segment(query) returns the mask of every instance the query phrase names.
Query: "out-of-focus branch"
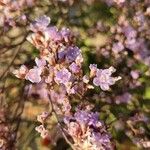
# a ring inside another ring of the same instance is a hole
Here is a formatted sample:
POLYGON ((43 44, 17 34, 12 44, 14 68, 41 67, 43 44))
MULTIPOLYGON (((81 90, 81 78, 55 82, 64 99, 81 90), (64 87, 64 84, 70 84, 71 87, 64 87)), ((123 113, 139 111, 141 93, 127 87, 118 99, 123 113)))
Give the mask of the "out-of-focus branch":
POLYGON ((18 54, 21 49, 22 45, 20 45, 16 51, 16 52, 13 57, 10 63, 9 64, 0 77, 0 80, 2 80, 2 79, 5 75, 11 66, 14 62, 18 54))

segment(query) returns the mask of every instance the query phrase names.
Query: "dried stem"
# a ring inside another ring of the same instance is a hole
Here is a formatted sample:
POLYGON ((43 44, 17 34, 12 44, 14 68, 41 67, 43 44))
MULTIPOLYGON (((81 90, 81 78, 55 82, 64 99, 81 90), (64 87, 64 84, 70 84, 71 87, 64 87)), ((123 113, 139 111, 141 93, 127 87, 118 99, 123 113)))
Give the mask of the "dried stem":
POLYGON ((73 150, 76 150, 73 145, 69 140, 66 135, 64 130, 61 124, 62 124, 59 120, 58 114, 56 112, 54 108, 53 103, 51 99, 50 95, 47 96, 49 96, 49 100, 51 107, 52 111, 54 114, 57 120, 59 126, 62 132, 62 134, 67 143, 68 143, 73 150))

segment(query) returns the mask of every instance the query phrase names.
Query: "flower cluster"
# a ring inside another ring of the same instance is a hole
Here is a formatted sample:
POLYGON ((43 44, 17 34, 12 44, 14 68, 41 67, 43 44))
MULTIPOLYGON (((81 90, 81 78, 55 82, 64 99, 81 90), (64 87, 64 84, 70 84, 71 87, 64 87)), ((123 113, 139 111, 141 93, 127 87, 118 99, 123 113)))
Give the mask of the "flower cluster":
POLYGON ((109 86, 115 84, 115 82, 121 79, 121 77, 111 77, 112 73, 113 73, 117 70, 113 67, 111 67, 107 69, 101 70, 103 69, 98 69, 97 70, 96 65, 90 65, 91 73, 92 74, 94 75, 94 71, 95 72, 95 76, 93 80, 93 84, 97 86, 100 86, 102 90, 109 90, 109 86))
POLYGON ((0 5, 0 26, 4 26, 5 27, 7 25, 11 26, 15 26, 18 21, 26 22, 26 17, 23 12, 23 8, 24 9, 27 7, 31 7, 35 4, 35 0, 14 0, 16 1, 8 0, 1 0, 0 5))
MULTIPOLYGON (((120 77, 112 77, 112 73, 116 71, 114 67, 111 67, 107 69, 98 69, 96 64, 90 64, 90 75, 84 75, 82 68, 83 59, 81 51, 74 43, 73 33, 67 28, 63 28, 60 30, 53 26, 49 26, 50 18, 46 16, 43 16, 37 19, 29 27, 32 32, 26 39, 33 44, 40 52, 40 57, 35 59, 35 66, 30 69, 27 66, 23 65, 17 70, 14 71, 15 76, 19 78, 28 80, 33 83, 40 84, 44 84, 47 92, 47 96, 49 99, 53 108, 53 110, 65 118, 64 122, 68 128, 68 133, 73 138, 75 147, 78 147, 78 149, 89 149, 94 150, 113 149, 111 145, 110 138, 106 131, 103 123, 98 120, 98 116, 94 113, 83 111, 78 111, 72 116, 71 98, 76 97, 79 99, 82 99, 88 89, 92 89, 95 87, 92 85, 99 86, 103 91, 109 90, 111 85, 116 84, 114 83, 122 78, 120 77)), ((44 128, 43 124, 44 121, 43 116, 48 115, 44 113, 37 118, 42 124, 35 129, 40 133, 42 137, 46 137, 48 134, 47 130, 44 128)))
POLYGON ((66 126, 66 131, 73 139, 75 148, 78 150, 84 149, 93 150, 112 150, 113 148, 110 140, 110 136, 106 131, 104 124, 98 119, 98 115, 99 114, 90 112, 83 110, 77 110, 73 116, 66 117, 64 118, 64 122, 66 126))
POLYGON ((124 2, 124 5, 121 5, 120 9, 123 10, 121 14, 119 16, 117 22, 118 23, 111 27, 111 31, 112 35, 111 40, 110 45, 107 44, 105 48, 104 47, 105 51, 113 50, 112 51, 117 58, 121 56, 119 55, 126 54, 125 52, 129 52, 131 51, 133 53, 134 59, 144 63, 149 66, 150 65, 150 61, 149 42, 148 44, 149 38, 149 12, 149 3, 146 1, 140 2, 132 1, 130 2, 124 2), (130 21, 131 19, 132 21, 132 22, 130 21), (129 9, 132 8, 131 10, 129 9))
POLYGON ((112 85, 121 78, 119 77, 111 77, 111 74, 116 70, 112 67, 103 70, 92 67, 93 65, 90 66, 91 72, 90 74, 94 74, 89 77, 83 75, 82 66, 83 59, 81 51, 78 47, 73 44, 72 35, 69 29, 64 28, 60 31, 55 27, 50 27, 48 26, 50 22, 50 18, 46 16, 42 16, 35 21, 35 23, 31 24, 30 29, 34 32, 26 38, 29 41, 39 49, 40 53, 40 58, 35 58, 36 67, 29 69, 24 65, 22 65, 19 70, 15 70, 14 73, 17 77, 31 81, 33 83, 38 83, 43 82, 51 85, 52 86, 55 84, 66 89, 67 94, 75 94, 78 90, 84 86, 83 92, 84 91, 91 87, 90 81, 93 79, 94 85, 99 86, 104 90, 108 90, 110 85, 112 85))

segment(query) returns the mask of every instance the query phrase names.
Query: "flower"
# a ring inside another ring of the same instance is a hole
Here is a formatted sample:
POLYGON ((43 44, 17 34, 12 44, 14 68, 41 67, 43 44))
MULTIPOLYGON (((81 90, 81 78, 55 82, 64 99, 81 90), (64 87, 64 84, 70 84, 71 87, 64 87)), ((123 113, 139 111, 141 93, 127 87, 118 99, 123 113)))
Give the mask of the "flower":
POLYGON ((96 86, 100 86, 101 89, 105 91, 108 90, 109 90, 109 86, 115 84, 115 82, 121 79, 121 77, 111 77, 111 74, 116 71, 114 67, 110 67, 109 69, 102 69, 104 70, 100 69, 97 69, 96 74, 96 76, 93 80, 93 84, 96 86))
POLYGON ((76 110, 75 114, 73 116, 64 118, 64 122, 66 126, 66 130, 67 132, 72 138, 74 142, 74 147, 78 149, 98 150, 113 150, 113 148, 111 144, 110 137, 105 128, 104 124, 98 119, 98 115, 99 114, 84 110, 76 110))
POLYGON ((80 69, 80 65, 79 67, 76 63, 73 62, 69 67, 70 70, 74 73, 79 73, 81 68, 80 69))
POLYGON ((41 126, 38 126, 34 129, 38 132, 39 132, 42 138, 46 138, 48 135, 48 129, 47 131, 43 125, 39 125, 41 126))
POLYGON ((68 83, 71 77, 71 73, 65 68, 64 68, 59 71, 57 71, 55 78, 55 82, 57 83, 61 83, 65 85, 68 83))
POLYGON ((56 27, 49 27, 44 31, 45 39, 48 40, 50 39, 56 42, 57 41, 61 41, 62 39, 62 37, 60 33, 56 27))
POLYGON ((46 29, 49 24, 51 19, 45 15, 43 16, 42 16, 36 19, 34 23, 30 24, 30 30, 34 32, 43 31, 46 29))
POLYGON ((42 68, 46 65, 46 63, 45 59, 40 59, 36 57, 35 60, 37 67, 42 68))
POLYGON ((47 112, 41 112, 43 113, 37 116, 37 121, 41 122, 42 123, 46 120, 49 115, 49 113, 47 112))
POLYGON ((79 48, 75 46, 76 47, 68 47, 66 50, 66 59, 68 62, 72 62, 76 60, 76 59, 81 53, 80 49, 79 48))
POLYGON ((90 77, 92 77, 96 75, 97 69, 97 65, 95 64, 90 64, 89 69, 90 67, 90 77))
POLYGON ((24 65, 20 65, 22 66, 17 70, 14 70, 13 73, 17 78, 23 78, 23 80, 28 72, 28 68, 24 65))
POLYGON ((25 78, 27 78, 25 79, 31 81, 33 83, 39 83, 41 80, 41 74, 42 72, 40 68, 35 67, 35 68, 28 70, 30 71, 26 74, 25 78))
POLYGON ((62 28, 62 30, 60 32, 62 36, 65 41, 65 42, 69 42, 70 39, 72 35, 71 34, 70 30, 67 28, 62 28))
POLYGON ((89 81, 89 77, 86 75, 84 75, 83 78, 83 82, 87 84, 89 81))
POLYGON ((130 76, 131 75, 133 79, 138 79, 139 77, 139 72, 137 70, 133 70, 130 72, 130 76))

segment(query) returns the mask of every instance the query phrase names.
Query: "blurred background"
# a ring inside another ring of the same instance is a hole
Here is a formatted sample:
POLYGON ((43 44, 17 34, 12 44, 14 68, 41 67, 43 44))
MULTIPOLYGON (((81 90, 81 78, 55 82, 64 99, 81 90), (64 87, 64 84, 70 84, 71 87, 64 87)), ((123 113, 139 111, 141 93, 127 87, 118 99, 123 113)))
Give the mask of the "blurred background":
MULTIPOLYGON (((40 52, 27 41, 26 38, 30 31, 29 32, 28 25, 40 16, 45 15, 49 16, 51 19, 51 25, 55 25, 59 28, 66 27, 70 29, 74 34, 77 46, 81 49, 84 57, 84 71, 86 74, 89 70, 89 65, 93 63, 98 65, 99 68, 107 68, 113 65, 118 71, 114 74, 121 76, 122 80, 115 85, 111 87, 111 91, 107 92, 100 91, 100 89, 97 89, 93 92, 87 94, 90 99, 90 103, 96 104, 98 113, 100 111, 100 117, 108 126, 108 130, 112 135, 117 150, 135 150, 144 149, 141 145, 142 140, 146 141, 150 146, 150 126, 149 122, 150 112, 150 60, 148 64, 147 58, 150 56, 149 51, 149 37, 150 32, 148 27, 149 23, 150 9, 148 1, 140 0, 127 1, 123 3, 120 3, 116 0, 61 0, 26 0, 24 6, 21 11, 16 9, 10 13, 12 21, 1 23, 0 32, 1 36, 0 37, 0 146, 3 142, 3 138, 5 139, 8 150, 14 149, 23 150, 65 150, 70 149, 66 142, 62 138, 57 128, 55 118, 51 117, 48 123, 48 127, 52 138, 42 139, 39 134, 35 131, 35 127, 39 125, 36 117, 42 112, 48 110, 46 97, 44 97, 44 88, 40 85, 32 85, 26 81, 18 79, 12 74, 13 70, 18 68, 21 64, 25 64, 29 66, 33 66, 35 58, 40 52), (124 22, 127 20, 136 31, 138 40, 142 39, 147 47, 148 52, 142 47, 138 48, 136 52, 125 45, 120 51, 120 47, 115 47, 114 43, 121 39, 121 42, 125 44, 124 36, 121 32, 121 17, 124 22), (140 12, 145 15, 145 19, 142 25, 140 25, 135 21, 136 12, 140 12), (144 29, 139 28, 144 25, 144 29), (142 56, 144 55, 144 60, 142 56)), ((4 16, 5 5, 0 3, 1 11, 0 13, 1 21, 4 16)), ((15 2, 19 3, 19 0, 15 2)))

